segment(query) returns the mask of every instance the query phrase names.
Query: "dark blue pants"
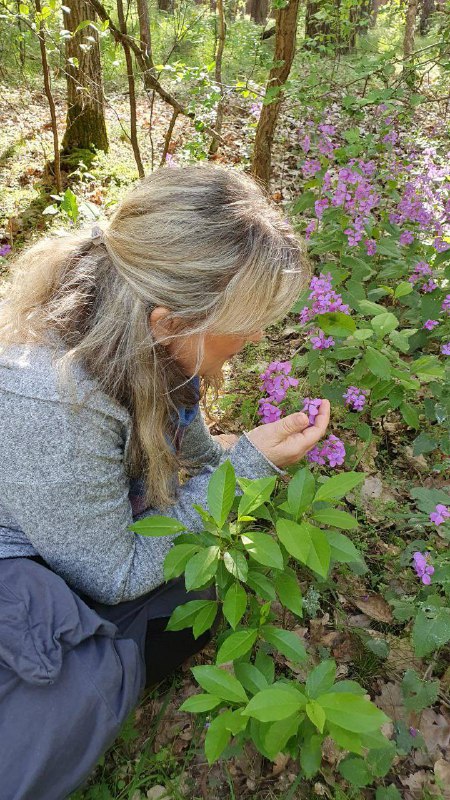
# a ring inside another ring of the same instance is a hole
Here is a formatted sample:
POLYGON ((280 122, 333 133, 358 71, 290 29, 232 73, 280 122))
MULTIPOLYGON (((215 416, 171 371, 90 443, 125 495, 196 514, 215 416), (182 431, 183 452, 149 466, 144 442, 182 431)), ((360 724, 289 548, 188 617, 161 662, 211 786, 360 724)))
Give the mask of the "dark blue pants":
POLYGON ((181 579, 169 582, 141 598, 113 606, 103 605, 79 596, 68 587, 64 580, 41 564, 27 558, 0 559, 0 800, 62 800, 82 785, 105 750, 112 744, 126 718, 137 702, 144 687, 162 679, 192 654, 199 651, 210 638, 209 631, 195 641, 190 628, 176 633, 163 631, 174 607, 189 600, 212 595, 212 590, 187 593, 181 579))

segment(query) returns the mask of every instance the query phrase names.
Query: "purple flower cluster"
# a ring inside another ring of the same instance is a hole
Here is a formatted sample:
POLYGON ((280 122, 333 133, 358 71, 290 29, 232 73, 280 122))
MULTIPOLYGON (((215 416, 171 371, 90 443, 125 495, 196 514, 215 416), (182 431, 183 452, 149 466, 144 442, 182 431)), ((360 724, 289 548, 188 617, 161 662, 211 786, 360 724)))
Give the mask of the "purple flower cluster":
POLYGON ((429 562, 430 554, 427 552, 423 554, 418 551, 413 554, 414 568, 416 572, 417 576, 421 578, 423 584, 428 585, 431 583, 431 577, 435 571, 433 566, 429 562))
POLYGON ((303 173, 305 178, 308 179, 314 176, 317 172, 321 170, 321 162, 317 159, 309 159, 304 162, 303 167, 303 173))
POLYGON ((322 350, 327 349, 335 345, 335 340, 330 336, 326 336, 323 330, 317 329, 316 335, 312 335, 310 338, 311 344, 313 350, 322 350))
POLYGON ((450 342, 443 344, 441 348, 441 353, 444 355, 450 355, 450 342))
POLYGON ((435 249, 438 253, 441 253, 447 251, 450 247, 450 243, 446 241, 445 241, 440 237, 436 237, 434 240, 433 244, 435 249))
POLYGON ((367 255, 372 256, 376 254, 377 248, 376 241, 373 239, 366 239, 364 242, 366 249, 366 251, 367 255))
POLYGON ((450 518, 450 512, 448 509, 448 507, 443 504, 437 504, 435 507, 435 511, 430 513, 429 517, 431 522, 438 526, 444 523, 447 518, 450 518))
POLYGON ((343 395, 347 406, 349 406, 352 410, 357 411, 361 411, 364 407, 366 401, 366 397, 368 394, 368 390, 360 389, 355 386, 349 386, 347 390, 343 395))
POLYGON ((258 101, 251 104, 250 109, 250 114, 256 118, 257 120, 261 114, 262 104, 263 106, 262 101, 258 101))
POLYGON ((307 397, 304 399, 304 403, 302 411, 308 415, 310 425, 315 425, 315 420, 319 412, 322 400, 319 398, 311 398, 307 397))
POLYGON ((347 314, 351 313, 348 305, 343 303, 341 295, 335 292, 332 288, 332 278, 331 273, 324 274, 320 273, 319 277, 313 277, 310 283, 310 289, 309 300, 312 301, 311 307, 305 306, 302 310, 300 316, 300 323, 304 325, 311 321, 316 314, 323 314, 329 312, 338 311, 347 314))
POLYGON ((442 303, 442 311, 447 313, 450 314, 450 294, 447 294, 442 303))
POLYGON ((349 167, 344 167, 339 170, 337 176, 337 184, 331 198, 331 202, 334 207, 341 207, 351 218, 350 226, 343 231, 348 236, 348 243, 351 247, 359 244, 363 238, 365 227, 370 223, 370 214, 379 203, 380 197, 364 172, 367 166, 363 161, 359 165, 361 172, 349 167))
POLYGON ((439 325, 439 321, 437 320, 428 319, 424 324, 423 327, 424 328, 431 331, 434 328, 439 325))
POLYGON ((414 236, 412 232, 408 230, 404 230, 400 235, 399 239, 399 243, 402 245, 408 245, 413 243, 414 241, 414 236))
POLYGON ((427 262, 419 262, 415 265, 412 275, 407 279, 410 283, 414 284, 422 280, 423 282, 419 289, 424 293, 429 293, 435 290, 438 285, 433 278, 429 278, 425 282, 424 279, 425 278, 432 275, 432 270, 430 266, 427 262))
POLYGON ((11 252, 12 249, 10 245, 8 244, 0 246, 0 257, 3 257, 7 255, 11 252))
POLYGON ((306 454, 306 459, 311 463, 316 463, 320 465, 325 465, 328 460, 329 467, 335 467, 344 463, 345 455, 345 448, 343 442, 337 437, 332 434, 320 445, 322 446, 316 445, 306 454))
POLYGON ((299 380, 289 375, 292 365, 290 361, 283 362, 279 361, 275 361, 270 363, 266 369, 260 376, 262 383, 260 387, 268 396, 260 399, 258 413, 262 418, 263 424, 276 421, 280 418, 282 413, 280 408, 278 408, 278 404, 283 401, 289 388, 298 386, 299 380))

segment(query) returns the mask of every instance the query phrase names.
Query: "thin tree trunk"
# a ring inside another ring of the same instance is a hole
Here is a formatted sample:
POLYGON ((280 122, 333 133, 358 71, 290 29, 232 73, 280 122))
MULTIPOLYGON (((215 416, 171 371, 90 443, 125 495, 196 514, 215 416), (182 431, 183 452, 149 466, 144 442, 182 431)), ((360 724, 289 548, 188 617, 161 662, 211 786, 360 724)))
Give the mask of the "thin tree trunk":
POLYGON ((421 7, 419 29, 421 35, 424 36, 429 30, 431 21, 431 17, 435 10, 435 0, 421 0, 421 7))
MULTIPOLYGON (((132 58, 130 48, 127 41, 123 39, 122 44, 124 52, 126 64, 129 94, 130 118, 130 139, 138 171, 139 178, 143 178, 145 174, 141 158, 137 136, 137 126, 136 103, 135 87, 132 58)), ((117 0, 117 10, 120 29, 123 35, 127 37, 127 29, 122 0, 117 0)))
MULTIPOLYGON (((45 22, 41 19, 39 25, 38 34, 43 72, 44 87, 49 106, 51 119, 54 151, 54 167, 56 188, 58 192, 62 192, 62 184, 60 166, 59 139, 58 135, 55 104, 51 89, 50 78, 45 39, 45 22)), ((40 0, 35 0, 36 13, 41 14, 41 4, 40 0)))
POLYGON ((289 0, 288 6, 276 10, 275 23, 276 28, 274 61, 276 65, 282 62, 282 66, 276 66, 271 69, 266 89, 266 96, 270 96, 271 92, 278 87, 280 87, 275 99, 271 104, 263 105, 256 132, 252 165, 252 174, 261 181, 268 189, 270 180, 271 162, 271 150, 280 107, 283 97, 282 88, 289 75, 295 51, 297 23, 299 0, 289 0))
POLYGON ((414 42, 416 15, 417 15, 418 0, 408 0, 408 4, 406 13, 405 30, 403 46, 404 59, 408 59, 404 65, 405 82, 412 88, 415 83, 415 68, 412 56, 414 51, 414 42))
POLYGON ((64 26, 74 34, 66 40, 66 63, 68 107, 66 129, 62 144, 64 152, 69 152, 75 149, 95 149, 108 150, 108 141, 105 120, 99 43, 97 31, 91 26, 80 30, 75 34, 77 27, 86 20, 95 21, 96 15, 90 3, 85 0, 68 0, 63 7, 64 26), (87 30, 94 41, 83 41, 87 30))
POLYGON ((160 164, 160 167, 166 163, 166 157, 168 153, 170 143, 173 130, 178 116, 178 112, 174 111, 172 115, 169 127, 166 133, 164 145, 163 152, 160 164))
POLYGON ((19 33, 19 56, 20 62, 22 69, 25 65, 25 41, 23 35, 24 28, 22 20, 20 14, 20 10, 21 0, 16 0, 17 12, 17 22, 19 33))
POLYGON ((215 128, 214 127, 215 134, 212 139, 209 150, 209 155, 212 156, 217 152, 219 143, 218 135, 220 136, 223 122, 224 100, 224 95, 222 81, 222 60, 225 43, 226 33, 226 24, 225 20, 223 0, 217 0, 218 24, 218 39, 217 50, 215 60, 215 81, 220 87, 221 95, 217 106, 215 128))
POLYGON ((149 17, 147 0, 137 0, 137 6, 139 23, 140 37, 140 44, 141 48, 151 63, 153 64, 153 59, 149 17))

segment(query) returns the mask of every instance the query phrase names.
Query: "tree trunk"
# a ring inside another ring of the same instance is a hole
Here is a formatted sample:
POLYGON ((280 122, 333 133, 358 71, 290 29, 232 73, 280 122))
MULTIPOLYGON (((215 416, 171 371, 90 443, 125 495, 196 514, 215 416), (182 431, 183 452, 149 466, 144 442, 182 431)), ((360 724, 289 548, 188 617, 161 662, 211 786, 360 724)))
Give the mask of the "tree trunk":
MULTIPOLYGON (((130 48, 128 42, 124 39, 122 43, 126 62, 129 93, 130 119, 130 139, 138 171, 139 178, 143 178, 145 174, 141 158, 137 136, 137 123, 136 104, 135 85, 133 69, 133 63, 130 48)), ((120 29, 124 36, 128 35, 122 0, 117 0, 117 10, 120 29)))
MULTIPOLYGON (((67 113, 66 128, 62 144, 63 150, 66 154, 75 149, 93 149, 108 150, 108 141, 105 121, 101 65, 98 32, 90 25, 66 40, 66 64, 68 109, 67 113), (87 34, 95 40, 86 39, 87 34)), ((63 7, 64 26, 73 33, 79 24, 87 20, 95 21, 95 12, 90 4, 84 0, 68 0, 63 7)))
POLYGON ((173 12, 173 0, 158 0, 158 10, 162 11, 166 11, 173 12))
POLYGON ((257 24, 265 25, 267 21, 268 7, 269 5, 268 0, 249 0, 248 6, 251 19, 257 24))
POLYGON ((421 7, 419 27, 420 34, 423 36, 427 33, 430 27, 431 21, 431 17, 435 10, 435 4, 434 0, 421 0, 421 7))
POLYGON ((220 88, 221 96, 218 103, 216 113, 215 132, 218 136, 213 136, 209 150, 209 155, 212 156, 217 152, 219 141, 218 137, 221 133, 223 118, 223 109, 224 95, 222 83, 222 58, 225 45, 226 29, 223 0, 217 0, 218 26, 217 51, 215 55, 215 80, 220 88))
POLYGON ((270 180, 271 162, 271 149, 281 103, 283 97, 282 88, 289 75, 295 51, 299 0, 289 0, 288 4, 283 8, 276 10, 275 23, 276 28, 274 62, 278 63, 283 62, 281 66, 272 67, 266 89, 266 97, 270 97, 275 89, 275 99, 271 104, 263 105, 256 132, 251 173, 261 181, 268 189, 270 180))
POLYGON ((137 0, 137 7, 139 23, 140 37, 140 44, 141 48, 153 65, 152 45, 151 41, 150 24, 147 0, 137 0))
MULTIPOLYGON (((41 19, 38 29, 38 35, 40 47, 44 84, 45 91, 49 105, 51 119, 54 150, 54 167, 56 188, 58 192, 62 192, 62 184, 60 166, 59 142, 57 126, 56 110, 50 84, 50 78, 45 37, 45 22, 41 19)), ((35 0, 36 13, 41 14, 41 5, 40 0, 35 0)))
POLYGON ((414 88, 416 78, 414 60, 412 57, 414 50, 414 40, 416 16, 417 14, 418 0, 408 0, 408 4, 406 13, 405 30, 403 46, 403 50, 404 58, 408 60, 404 63, 403 70, 405 80, 410 88, 414 88))
POLYGON ((307 0, 306 6, 305 25, 305 38, 314 40, 321 42, 331 34, 331 27, 329 21, 317 19, 315 15, 320 11, 322 3, 321 0, 307 0))

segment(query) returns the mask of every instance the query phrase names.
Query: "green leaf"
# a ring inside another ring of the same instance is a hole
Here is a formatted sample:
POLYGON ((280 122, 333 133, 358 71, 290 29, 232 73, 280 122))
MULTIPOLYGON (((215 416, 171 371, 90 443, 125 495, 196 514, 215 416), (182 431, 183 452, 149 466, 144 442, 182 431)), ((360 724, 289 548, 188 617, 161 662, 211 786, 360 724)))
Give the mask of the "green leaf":
POLYGON ((254 570, 250 570, 248 574, 247 584, 257 595, 267 600, 273 601, 276 600, 276 596, 275 589, 272 582, 261 572, 254 570))
POLYGON ((389 772, 396 754, 396 748, 395 743, 385 739, 385 747, 383 748, 370 749, 366 757, 366 762, 372 776, 380 778, 384 777, 389 772))
POLYGON ((369 370, 374 375, 381 378, 386 378, 390 377, 391 371, 391 364, 388 358, 376 349, 368 346, 362 362, 369 370))
POLYGON ((351 732, 337 725, 332 723, 328 719, 327 723, 327 727, 330 735, 335 742, 343 749, 361 755, 363 751, 362 749, 361 738, 358 734, 351 732))
POLYGON ((357 788, 362 788, 372 783, 373 779, 367 768, 363 758, 360 758, 351 756, 344 759, 339 765, 339 771, 344 778, 353 786, 357 788))
POLYGON ((304 774, 307 779, 311 778, 319 771, 322 759, 322 745, 323 737, 316 734, 315 735, 309 736, 302 744, 300 751, 300 764, 304 774))
POLYGON ((243 711, 244 715, 250 716, 262 722, 273 722, 290 717, 295 713, 305 708, 306 703, 306 699, 297 689, 292 687, 287 684, 278 684, 263 690, 254 696, 243 711))
POLYGON ((302 719, 301 713, 296 713, 291 716, 270 724, 268 729, 263 736, 266 751, 271 759, 275 759, 276 755, 284 750, 288 741, 296 734, 302 719))
POLYGON ((282 519, 278 519, 276 525, 278 535, 281 542, 285 546, 289 553, 323 577, 327 576, 331 555, 330 547, 324 532, 309 523, 305 522, 299 524, 289 520, 282 519))
POLYGON ((142 536, 158 537, 163 536, 173 535, 181 531, 186 530, 185 526, 177 520, 169 517, 156 515, 145 517, 129 525, 128 529, 142 536))
POLYGON ((326 525, 347 530, 352 530, 358 526, 357 520, 350 514, 346 512, 332 508, 326 508, 313 512, 313 519, 316 521, 326 525))
POLYGON ((249 514, 250 512, 269 500, 275 486, 276 480, 276 476, 252 480, 249 484, 244 484, 243 479, 238 479, 238 482, 244 492, 239 503, 238 512, 238 517, 240 518, 249 514))
POLYGON ((259 563, 265 566, 271 567, 282 570, 284 565, 283 558, 280 548, 276 541, 269 535, 264 533, 253 531, 247 531, 241 535, 241 540, 248 554, 259 563))
POLYGON ((306 693, 311 698, 316 698, 318 695, 328 691, 334 684, 336 677, 336 663, 332 660, 324 660, 310 672, 306 682, 306 693))
POLYGON ((422 432, 413 442, 413 455, 415 456, 434 451, 437 447, 438 443, 435 439, 424 432, 422 432))
POLYGON ((394 292, 394 298, 400 298, 409 294, 413 291, 413 285, 407 281, 403 281, 398 284, 394 292))
POLYGON ((195 618, 193 626, 193 633, 195 640, 203 633, 211 628, 217 615, 218 607, 217 601, 209 601, 209 605, 199 610, 195 618))
POLYGON ((398 327, 399 321, 395 315, 390 312, 385 312, 387 313, 379 314, 372 318, 371 325, 377 335, 381 338, 390 333, 398 327))
POLYGON ((275 577, 275 588, 281 603, 287 608, 300 617, 303 615, 303 604, 301 591, 295 575, 285 571, 285 573, 281 573, 275 577))
POLYGON ((308 717, 313 724, 318 729, 320 733, 323 733, 324 728, 326 720, 325 712, 318 702, 315 700, 310 700, 306 705, 306 713, 308 717))
POLYGON ((315 193, 311 191, 307 191, 302 193, 300 197, 296 200, 292 208, 292 214, 294 215, 302 213, 309 208, 313 208, 315 203, 316 197, 315 193))
POLYGON ((353 563, 362 561, 362 556, 350 539, 346 536, 335 531, 329 531, 327 534, 327 538, 331 548, 331 558, 335 561, 342 563, 353 563))
POLYGON ((207 730, 205 741, 205 754, 210 765, 218 759, 227 746, 231 738, 231 731, 226 727, 227 720, 225 715, 231 712, 225 712, 217 716, 210 724, 207 730))
POLYGON ((186 603, 175 608, 171 615, 165 630, 172 631, 178 631, 188 627, 192 627, 199 612, 206 608, 211 607, 217 608, 217 604, 216 601, 208 600, 194 600, 186 603))
POLYGON ((215 575, 219 564, 220 550, 219 546, 212 546, 204 549, 188 560, 185 569, 185 583, 187 591, 203 586, 209 580, 215 575))
POLYGON ((202 713, 213 709, 222 702, 221 698, 209 694, 199 693, 201 694, 194 695, 190 697, 181 705, 179 710, 195 713, 202 713))
POLYGON ((248 563, 244 554, 239 550, 230 547, 230 550, 225 552, 223 558, 224 564, 227 570, 236 578, 245 582, 248 574, 248 563))
POLYGON ((415 429, 420 429, 420 424, 419 417, 416 409, 412 405, 405 403, 401 403, 399 407, 403 418, 407 425, 415 429))
POLYGON ((361 300, 358 304, 359 309, 362 314, 369 316, 373 316, 380 315, 386 313, 386 307, 378 304, 368 300, 361 300))
POLYGON ((242 618, 245 612, 247 604, 247 595, 244 589, 240 584, 236 582, 231 585, 226 594, 223 602, 222 611, 225 617, 233 629, 235 628, 242 618))
POLYGON ((319 696, 317 700, 324 709, 326 714, 327 720, 351 732, 358 733, 363 733, 380 728, 382 724, 388 721, 388 717, 374 705, 362 697, 344 692, 331 692, 319 696))
POLYGON ((381 787, 376 790, 375 800, 402 800, 401 794, 397 788, 392 784, 390 784, 389 787, 381 787))
POLYGON ((303 644, 295 633, 270 625, 263 625, 260 632, 264 639, 271 644, 289 660, 295 662, 300 662, 306 660, 306 651, 303 644))
POLYGON ((219 649, 216 661, 218 665, 237 659, 246 654, 252 647, 257 637, 258 633, 257 629, 250 629, 236 632, 228 636, 219 649))
POLYGON ((296 521, 311 503, 313 499, 315 491, 315 480, 310 470, 306 466, 296 472, 289 483, 287 493, 289 510, 296 521))
POLYGON ((356 323, 350 316, 341 312, 328 312, 324 314, 318 314, 315 318, 319 327, 328 335, 345 338, 354 332, 356 328, 356 323))
POLYGON ((164 562, 164 577, 165 581, 178 577, 182 574, 185 568, 187 561, 200 549, 200 545, 188 544, 182 544, 173 546, 166 556, 164 562))
POLYGON ((217 666, 209 665, 202 665, 191 668, 191 670, 196 680, 203 689, 207 692, 221 698, 223 700, 235 703, 247 702, 248 698, 244 689, 237 679, 233 675, 217 666))
POLYGON ((450 608, 440 608, 427 611, 421 609, 417 615, 414 624, 412 634, 412 641, 414 645, 416 655, 419 657, 426 655, 441 647, 445 644, 450 641, 450 608))
POLYGON ((351 490, 364 481, 365 477, 365 473, 347 472, 334 476, 330 478, 320 486, 314 498, 314 502, 325 500, 337 500, 343 498, 351 490))
POLYGON ((234 669, 236 677, 240 681, 244 688, 252 694, 254 694, 268 687, 268 682, 262 672, 253 664, 245 662, 239 662, 234 665, 234 669))
POLYGON ((269 684, 273 683, 275 676, 275 665, 273 659, 261 646, 256 655, 255 660, 255 665, 263 674, 269 684))
POLYGON ((214 472, 209 481, 207 494, 208 506, 210 512, 218 526, 222 528, 231 510, 234 501, 236 484, 236 479, 234 469, 230 461, 227 458, 214 472))

